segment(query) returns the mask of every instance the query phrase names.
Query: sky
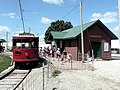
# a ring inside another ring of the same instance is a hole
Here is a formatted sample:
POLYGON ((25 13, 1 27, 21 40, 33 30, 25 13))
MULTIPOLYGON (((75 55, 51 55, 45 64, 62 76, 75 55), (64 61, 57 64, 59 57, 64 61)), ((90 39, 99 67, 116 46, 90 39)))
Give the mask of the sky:
MULTIPOLYGON (((21 0, 23 16, 25 25, 25 31, 28 32, 29 32, 30 29, 30 32, 40 37, 41 39, 41 41, 43 41, 42 38, 44 38, 44 34, 51 22, 58 20, 64 20, 65 22, 70 21, 74 27, 80 25, 80 8, 79 4, 80 0, 21 0)), ((119 25, 118 20, 118 0, 82 0, 82 7, 83 23, 87 23, 88 22, 100 19, 111 31, 119 37, 120 37, 119 25)), ((12 37, 13 35, 17 35, 18 33, 23 32, 21 18, 19 4, 19 0, 0 0, 0 38, 5 39, 6 39, 6 32, 8 32, 9 43, 12 42, 12 37)))

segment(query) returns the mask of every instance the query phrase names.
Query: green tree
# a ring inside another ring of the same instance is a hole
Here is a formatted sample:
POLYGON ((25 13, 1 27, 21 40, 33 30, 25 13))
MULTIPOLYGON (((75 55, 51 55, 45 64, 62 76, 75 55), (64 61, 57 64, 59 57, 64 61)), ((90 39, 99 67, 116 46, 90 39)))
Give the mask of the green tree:
POLYGON ((47 43, 51 43, 52 40, 49 39, 48 41, 48 38, 50 31, 60 31, 60 32, 67 29, 72 28, 74 26, 70 23, 72 22, 64 22, 64 20, 58 20, 56 21, 51 23, 51 24, 48 28, 45 33, 45 39, 44 37, 45 43, 49 44, 47 43))

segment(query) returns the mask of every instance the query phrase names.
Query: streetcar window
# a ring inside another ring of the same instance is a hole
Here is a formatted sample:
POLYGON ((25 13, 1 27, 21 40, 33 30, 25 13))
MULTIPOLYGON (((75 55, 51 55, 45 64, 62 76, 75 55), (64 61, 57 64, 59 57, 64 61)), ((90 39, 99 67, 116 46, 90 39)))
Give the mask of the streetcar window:
POLYGON ((31 42, 31 47, 34 48, 38 47, 38 42, 34 41, 31 42))
POLYGON ((22 48, 25 48, 25 44, 22 44, 22 48))
POLYGON ((21 47, 24 48, 30 48, 30 43, 29 42, 25 42, 21 44, 21 47))
POLYGON ((33 49, 34 45, 34 42, 31 42, 31 46, 33 49))
POLYGON ((16 48, 38 48, 38 39, 13 39, 13 47, 16 48))
POLYGON ((21 43, 16 43, 17 48, 18 47, 21 47, 21 43))
POLYGON ((26 42, 25 47, 29 48, 30 47, 30 43, 27 43, 26 42))
POLYGON ((38 47, 38 41, 35 41, 34 43, 35 47, 38 47))
POLYGON ((30 48, 30 42, 23 42, 25 43, 21 42, 23 43, 19 42, 14 42, 13 46, 14 44, 14 47, 19 48, 30 48))

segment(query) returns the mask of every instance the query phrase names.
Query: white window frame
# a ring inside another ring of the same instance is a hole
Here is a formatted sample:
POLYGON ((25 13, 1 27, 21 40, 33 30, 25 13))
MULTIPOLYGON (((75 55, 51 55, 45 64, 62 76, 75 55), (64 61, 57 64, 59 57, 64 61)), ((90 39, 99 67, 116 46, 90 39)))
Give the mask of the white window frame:
POLYGON ((107 51, 109 51, 109 43, 108 42, 104 42, 104 49, 105 53, 107 51))

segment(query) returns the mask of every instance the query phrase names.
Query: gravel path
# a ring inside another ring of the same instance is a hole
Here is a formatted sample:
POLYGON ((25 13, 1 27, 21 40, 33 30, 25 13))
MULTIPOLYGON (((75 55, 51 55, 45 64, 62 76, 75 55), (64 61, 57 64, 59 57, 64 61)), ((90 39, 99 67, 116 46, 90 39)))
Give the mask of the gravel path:
POLYGON ((110 61, 99 61, 95 62, 94 66, 95 64, 95 70, 96 68, 95 73, 96 73, 103 77, 110 79, 116 82, 120 82, 120 60, 112 60, 110 61))
POLYGON ((94 64, 95 69, 94 71, 88 70, 62 70, 62 72, 59 76, 55 78, 51 77, 48 81, 48 85, 46 90, 52 90, 54 88, 58 88, 55 90, 120 90, 120 62, 119 60, 115 60, 113 61, 96 61, 94 64))

